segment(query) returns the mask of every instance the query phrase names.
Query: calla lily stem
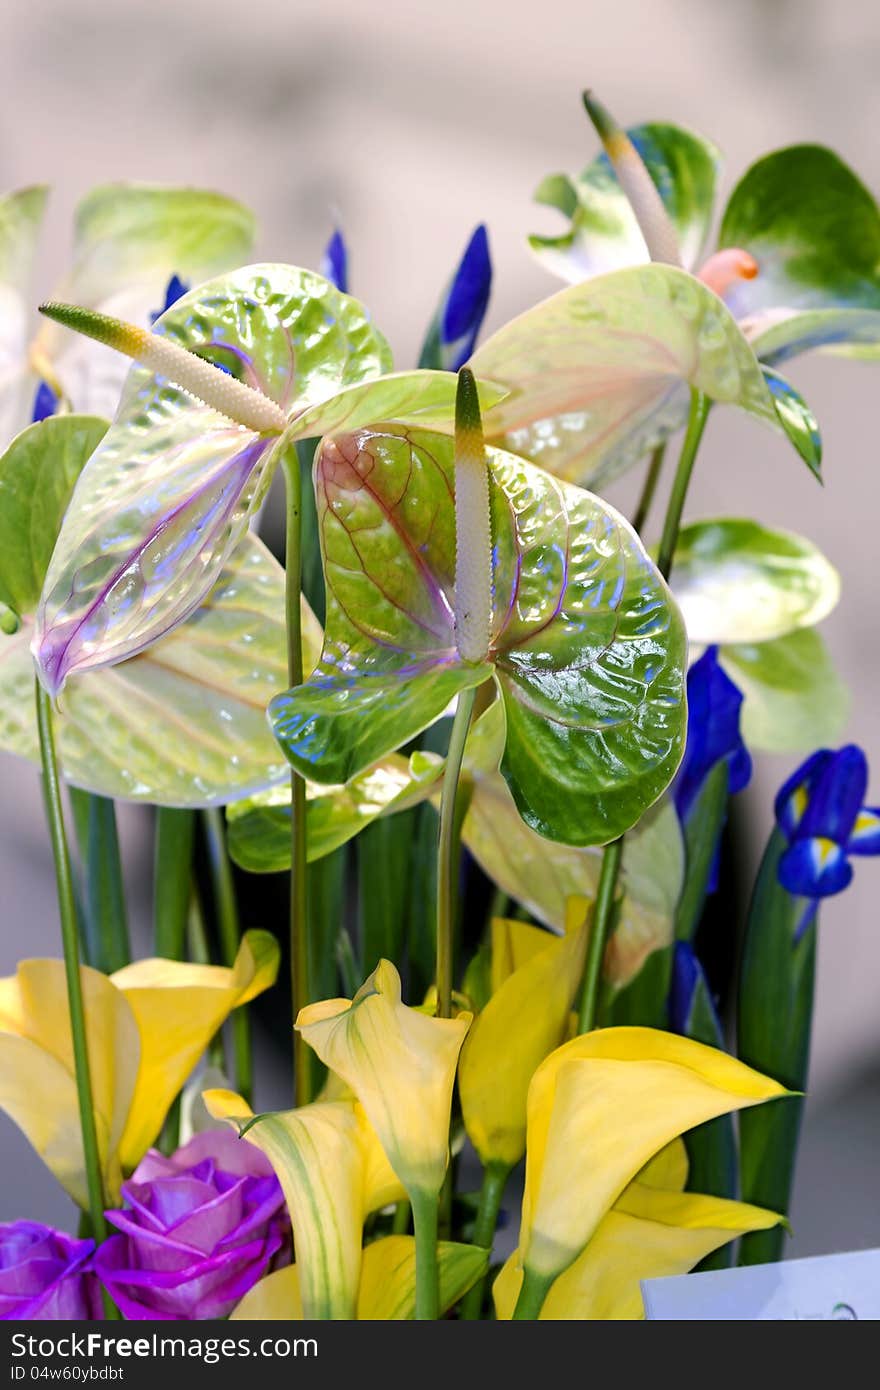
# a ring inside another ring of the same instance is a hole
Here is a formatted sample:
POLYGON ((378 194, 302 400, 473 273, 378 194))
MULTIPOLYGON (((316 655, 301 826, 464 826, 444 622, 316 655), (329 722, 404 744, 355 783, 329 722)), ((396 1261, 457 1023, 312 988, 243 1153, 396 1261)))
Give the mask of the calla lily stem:
POLYGON ((110 974, 130 963, 131 952, 114 800, 70 787, 69 796, 84 874, 84 897, 83 952, 87 963, 106 974, 110 974))
POLYGON ((423 1192, 412 1192, 412 1206, 416 1261, 416 1295, 415 1320, 436 1320, 439 1315, 439 1279, 437 1257, 438 1215, 438 1200, 436 1195, 423 1192))
MULTIPOLYGON (((214 903, 224 965, 233 968, 241 940, 241 932, 233 873, 227 849, 223 813, 215 807, 204 811, 204 822, 214 897, 214 903)), ((253 1091, 253 1070, 250 1020, 247 1006, 240 1006, 232 1015, 231 1023, 235 1062, 236 1090, 250 1104, 253 1091)))
MULTIPOLYGON (((308 1002, 308 948, 306 818, 306 789, 304 780, 296 771, 291 770, 291 851, 290 918, 291 988, 294 1021, 308 1002)), ((291 689, 301 685, 303 680, 301 615, 302 549, 302 483, 299 459, 293 448, 284 453, 283 464, 286 489, 286 548, 285 552, 288 673, 291 689)), ((308 1049, 298 1032, 294 1031, 293 1055, 296 1105, 302 1106, 311 1100, 312 1079, 308 1049)))
MULTIPOLYGON (((92 1232, 98 1244, 107 1238, 107 1228, 104 1213, 106 1205, 96 1127, 94 1101, 88 1050, 74 888, 64 820, 60 778, 55 747, 52 706, 48 694, 36 680, 36 709, 44 788, 55 867, 63 952, 65 967, 78 1103, 92 1232)), ((118 1317, 114 1305, 106 1306, 106 1316, 118 1317)))
POLYGON ((195 811, 160 806, 156 812, 154 878, 154 947, 156 956, 177 961, 184 959, 190 898, 192 863, 195 828, 195 811))
MULTIPOLYGON (((472 1243, 491 1253, 503 1195, 511 1169, 506 1164, 490 1163, 485 1166, 477 1213, 471 1239, 472 1243)), ((466 1294, 461 1305, 460 1315, 462 1320, 477 1320, 481 1317, 486 1276, 482 1275, 466 1294)))
POLYGON ((536 1320, 539 1316, 547 1295, 554 1281, 554 1276, 545 1276, 532 1272, 526 1267, 518 1299, 512 1315, 513 1320, 536 1320))
POLYGON ((453 948, 459 865, 460 823, 456 808, 463 757, 477 691, 473 688, 460 693, 452 726, 441 795, 438 859, 436 943, 437 1016, 444 1018, 452 1017, 453 948))

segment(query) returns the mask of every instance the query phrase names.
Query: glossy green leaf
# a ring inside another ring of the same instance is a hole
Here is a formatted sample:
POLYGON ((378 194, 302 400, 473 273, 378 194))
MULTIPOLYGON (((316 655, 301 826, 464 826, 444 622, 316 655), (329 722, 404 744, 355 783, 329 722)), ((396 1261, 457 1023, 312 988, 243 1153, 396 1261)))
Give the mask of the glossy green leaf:
POLYGON ((30 418, 28 398, 34 386, 26 368, 26 353, 30 324, 29 288, 37 240, 45 209, 47 190, 44 186, 34 186, 0 197, 0 448, 4 447, 21 426, 30 418))
POLYGON ((684 718, 682 688, 683 626, 664 584, 628 524, 600 500, 498 450, 488 454, 493 531, 494 583, 490 664, 462 663, 454 644, 454 565, 453 445, 449 437, 412 430, 342 436, 324 442, 316 463, 316 484, 327 590, 327 627, 322 660, 308 683, 276 699, 270 708, 275 732, 292 763, 303 775, 329 782, 343 781, 420 732, 441 713, 454 693, 483 682, 494 667, 506 708, 507 736, 502 768, 523 818, 548 837, 578 844, 601 843, 633 825, 668 784, 680 758, 684 718))
MULTIPOLYGON (((309 811, 307 821, 308 857, 311 862, 331 853, 377 819, 406 809, 429 796, 442 770, 442 760, 433 755, 415 753, 408 759, 394 753, 341 786, 326 786, 311 782, 307 788, 309 811)), ((284 785, 227 806, 229 853, 241 868, 256 873, 288 871, 291 863, 290 786, 284 785)))
MULTIPOLYGON (((254 217, 242 204, 212 191, 134 183, 118 183, 93 188, 76 209, 73 266, 54 297, 95 309, 147 328, 164 305, 167 283, 175 274, 189 287, 250 261, 256 229, 254 217)), ((129 364, 112 350, 90 340, 71 335, 50 321, 43 321, 36 340, 37 352, 48 361, 74 408, 113 417, 129 364)))
POLYGON ((65 510, 84 463, 99 444, 107 429, 107 422, 96 417, 69 415, 31 425, 18 435, 0 459, 0 599, 20 615, 32 616, 36 609, 45 576, 65 510))
POLYGON ((835 354, 870 359, 880 354, 880 310, 831 308, 814 310, 759 314, 743 325, 754 350, 764 364, 777 365, 798 354, 815 349, 824 349, 835 354))
POLYGON ((683 270, 655 264, 616 271, 571 287, 538 304, 500 329, 474 354, 471 364, 477 375, 506 388, 510 394, 483 418, 487 436, 561 476, 596 485, 636 462, 680 424, 688 385, 705 394, 712 401, 736 405, 781 430, 771 395, 754 354, 733 317, 710 289, 683 270))
MULTIPOLYGON (((143 650, 198 607, 212 587, 262 499, 281 450, 278 438, 243 429, 146 369, 135 367, 129 373, 116 419, 79 480, 48 573, 38 619, 38 652, 44 680, 57 691, 69 674, 117 662, 143 650)), ((186 294, 157 321, 156 330, 180 345, 223 365, 290 413, 307 411, 342 388, 383 372, 390 364, 390 353, 362 306, 313 273, 284 265, 250 266, 186 294)))
POLYGON ((684 615, 690 641, 695 644, 761 643, 819 623, 836 605, 841 588, 838 573, 812 543, 796 534, 764 527, 748 519, 721 519, 691 523, 680 530, 670 582, 684 615))
MULTIPOLYGON (((468 746, 465 766, 473 791, 462 832, 465 845, 483 869, 502 891, 523 905, 535 918, 561 933, 565 928, 567 899, 574 897, 595 898, 601 864, 600 851, 546 841, 521 820, 509 789, 497 770, 504 737, 503 708, 498 700, 475 724, 468 746)), ((673 805, 666 798, 653 806, 625 839, 622 880, 625 891, 619 921, 606 956, 606 978, 618 988, 636 975, 649 955, 672 940, 674 915, 683 883, 684 854, 681 830, 673 805)))
MULTIPOLYGON (((599 273, 650 260, 646 246, 629 202, 606 155, 601 154, 579 176, 551 175, 538 186, 534 201, 556 209, 571 222, 568 232, 559 236, 529 236, 529 245, 545 268, 573 283, 599 273)), ((659 192, 674 227, 684 266, 696 266, 707 238, 715 197, 720 155, 714 144, 682 127, 661 123, 646 123, 627 130, 659 192)))
MULTIPOLYGON (((787 841, 777 828, 771 836, 760 867, 747 922, 738 986, 737 1048, 739 1057, 780 1081, 790 1090, 803 1091, 807 1082, 813 1006, 816 947, 816 921, 795 940, 808 903, 791 895, 778 882, 778 863, 787 841)), ((748 1201, 768 1201, 777 1212, 788 1213, 804 1100, 793 1095, 768 1108, 760 1123, 740 1124, 742 1195, 748 1201)), ((780 1258, 783 1236, 767 1232, 742 1242, 740 1264, 760 1263, 780 1258)))
POLYGON ((823 639, 814 629, 806 629, 769 642, 725 646, 720 651, 721 663, 746 697, 741 717, 742 736, 749 747, 777 753, 804 753, 838 740, 846 723, 849 709, 849 692, 834 668, 823 639))
MULTIPOLYGON (((796 145, 772 153, 751 166, 734 190, 724 214, 720 234, 720 245, 742 247, 758 259, 759 273, 754 279, 737 281, 725 296, 737 318, 750 320, 750 332, 756 333, 797 311, 809 311, 803 321, 782 325, 787 338, 784 355, 848 338, 845 310, 880 311, 880 212, 873 197, 854 173, 830 150, 817 145, 796 145), (813 311, 836 311, 837 318, 822 324, 813 311)), ((861 341, 867 323, 864 317, 851 320, 855 342, 861 341)))
POLYGON ((791 384, 762 362, 763 375, 772 394, 778 418, 790 441, 816 478, 821 481, 822 442, 818 422, 810 407, 802 396, 791 384))

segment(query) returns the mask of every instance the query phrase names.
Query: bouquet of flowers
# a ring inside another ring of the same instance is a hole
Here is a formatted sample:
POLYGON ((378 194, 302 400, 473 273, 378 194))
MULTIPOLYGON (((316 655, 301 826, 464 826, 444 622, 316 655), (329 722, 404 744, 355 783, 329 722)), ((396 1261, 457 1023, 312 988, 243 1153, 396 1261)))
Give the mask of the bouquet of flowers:
POLYGON ((547 177, 535 198, 564 216, 564 232, 530 237, 532 252, 567 284, 477 345, 492 280, 486 229, 475 230, 426 335, 418 369, 400 371, 366 308, 348 293, 347 245, 336 231, 320 273, 284 264, 249 264, 255 223, 240 204, 212 193, 132 185, 97 188, 78 209, 72 270, 31 335, 28 281, 46 191, 32 187, 6 197, 0 218, 4 368, 0 389, 0 747, 40 765, 58 888, 61 958, 23 961, 0 985, 0 1102, 81 1211, 76 1235, 23 1219, 0 1227, 0 1318, 199 1319, 610 1319, 642 1317, 641 1280, 722 1264, 781 1257, 808 1065, 819 902, 848 886, 856 856, 880 853, 880 813, 867 805, 867 762, 859 747, 839 747, 847 698, 816 627, 840 597, 836 570, 808 539, 743 516, 685 521, 686 495, 708 423, 735 406, 778 434, 780 467, 822 480, 817 419, 779 367, 808 349, 876 358, 880 341, 880 212, 866 188, 830 149, 796 145, 761 158, 736 184, 709 249, 721 159, 708 139, 665 122, 623 130, 590 93, 584 105, 604 148, 580 175, 547 177), (737 952, 728 913, 727 812, 763 749, 791 758, 737 952), (132 961, 115 814, 117 799, 155 807, 154 955, 132 961), (250 1002, 263 993, 280 1017, 293 1004, 291 1109, 255 1113, 250 1002), (239 927, 262 874, 287 875, 290 912, 257 931, 239 927), (283 565, 259 538, 264 502, 279 470, 287 499, 283 565), (632 522, 604 499, 606 486, 631 468, 645 475, 632 522))

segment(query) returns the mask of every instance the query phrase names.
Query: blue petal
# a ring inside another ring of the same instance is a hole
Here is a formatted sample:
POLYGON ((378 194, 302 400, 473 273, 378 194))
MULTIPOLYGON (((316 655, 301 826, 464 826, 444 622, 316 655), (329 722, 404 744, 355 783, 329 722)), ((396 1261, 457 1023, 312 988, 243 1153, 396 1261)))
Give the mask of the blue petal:
POLYGON ((167 284, 163 306, 160 310, 150 314, 150 321, 153 325, 164 313, 186 293, 190 287, 175 273, 171 277, 167 284))
POLYGON ((778 868, 779 883, 792 895, 813 898, 827 897, 843 891, 852 880, 853 870, 842 847, 833 840, 822 837, 798 838, 781 856, 778 868))
POLYGON ((814 753, 790 776, 777 793, 774 806, 776 820, 783 832, 791 840, 806 809, 811 791, 833 755, 830 750, 820 749, 814 753))
POLYGON ((857 816, 855 825, 847 844, 847 852, 851 854, 864 855, 871 855, 880 854, 880 808, 863 807, 857 816))
POLYGON ((32 413, 32 422, 36 423, 54 415, 58 404, 58 397, 46 381, 40 381, 35 394, 32 413))
POLYGON ((701 972, 701 968, 693 949, 689 943, 679 940, 674 947, 669 998, 669 1017, 671 1031, 687 1036, 690 1017, 697 985, 701 972))
POLYGON ((751 759, 741 739, 739 724, 743 695, 719 664, 717 647, 712 645, 690 669, 687 684, 688 708, 688 728, 685 754, 673 788, 673 796, 680 819, 685 819, 697 798, 707 776, 720 760, 727 759, 729 770, 729 789, 732 795, 747 786, 751 773, 751 759))
POLYGON ((473 232, 452 280, 440 313, 440 343, 444 368, 456 372, 471 356, 488 305, 491 287, 492 269, 486 228, 481 223, 473 232))
POLYGON ((867 760, 862 750, 855 745, 848 745, 831 755, 810 789, 807 804, 796 831, 797 837, 812 838, 828 838, 844 847, 850 838, 865 800, 868 777, 867 760))
POLYGON ((348 293, 348 256, 347 247, 341 231, 337 228, 333 233, 324 251, 320 267, 320 273, 336 287, 342 293, 348 293))

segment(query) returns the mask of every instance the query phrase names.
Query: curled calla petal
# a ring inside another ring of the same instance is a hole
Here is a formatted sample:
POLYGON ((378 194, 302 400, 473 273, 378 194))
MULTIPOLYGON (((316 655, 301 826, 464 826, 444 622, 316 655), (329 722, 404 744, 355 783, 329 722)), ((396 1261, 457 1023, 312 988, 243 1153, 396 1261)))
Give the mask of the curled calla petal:
POLYGON ((474 372, 507 389, 508 395, 483 418, 487 438, 541 465, 559 476, 595 486, 635 462, 681 424, 688 385, 716 402, 736 405, 772 427, 780 428, 772 398, 756 356, 733 317, 713 292, 684 270, 656 264, 615 271, 567 288, 515 318, 488 339, 470 359, 474 372))
POLYGON ((297 1262, 297 1281, 303 1317, 322 1319, 354 1318, 361 1265, 364 1163, 354 1108, 346 1101, 317 1102, 297 1110, 255 1117, 239 1096, 227 1091, 206 1091, 203 1097, 210 1113, 242 1130, 244 1139, 261 1150, 270 1161, 281 1183, 292 1221, 297 1262))
POLYGON ((141 1040, 141 1061, 131 1107, 120 1144, 122 1167, 132 1169, 157 1136, 170 1105, 206 1047, 233 1009, 248 1002, 274 983, 279 966, 279 949, 275 938, 263 930, 244 933, 233 968, 197 965, 156 958, 135 962, 109 977, 132 1011, 141 1040))
MULTIPOLYGON (((771 1229, 783 1219, 776 1214, 748 1204, 699 1194, 659 1191, 634 1181, 624 1192, 612 1211, 605 1216, 581 1256, 552 1284, 540 1313, 541 1320, 608 1320, 641 1319, 644 1315, 640 1286, 641 1280, 687 1273, 711 1252, 750 1231, 771 1229)), ((502 1319, 511 1317, 522 1281, 517 1251, 507 1261, 492 1287, 497 1316, 502 1319)))
POLYGON ((492 921, 492 973, 494 981, 507 965, 511 967, 473 1023, 463 1048, 459 1073, 459 1091, 466 1130, 484 1165, 495 1162, 510 1167, 524 1155, 526 1139, 526 1105, 529 1084, 536 1068, 566 1035, 570 1011, 582 976, 587 940, 587 900, 571 899, 568 930, 562 939, 521 922, 492 921))
MULTIPOLYGON (((243 428, 144 367, 132 368, 113 425, 80 477, 47 573, 33 647, 44 683, 56 693, 70 673, 120 661, 143 650, 192 612, 209 592, 263 496, 281 447, 277 437, 243 428)), ((391 365, 387 347, 360 306, 315 274, 291 266, 251 266, 185 294, 155 323, 154 334, 220 368, 279 407, 284 416, 303 414, 343 388, 379 374, 391 365)))
POLYGON ((458 1056, 473 1015, 464 1012, 454 1019, 433 1018, 402 1003, 399 973, 391 963, 383 959, 353 999, 327 1000, 301 1010, 295 1026, 324 1063, 352 1088, 378 1136, 395 1172, 409 1194, 437 1194, 446 1173, 452 1091, 458 1056))
POLYGON ((524 820, 546 837, 574 844, 599 844, 631 827, 668 784, 681 754, 684 730, 683 686, 684 636, 679 614, 661 577, 626 521, 602 501, 502 451, 487 450, 493 541, 493 610, 489 659, 478 664, 461 659, 454 640, 455 534, 452 439, 428 431, 382 429, 324 439, 314 469, 327 593, 327 625, 322 659, 308 682, 274 700, 269 710, 277 736, 291 763, 308 779, 343 783, 436 720, 456 692, 481 684, 494 670, 503 698, 507 729, 501 768, 524 820))
POLYGON ((523 1267, 544 1280, 560 1274, 577 1258, 623 1190, 649 1159, 675 1137, 709 1119, 786 1094, 784 1088, 722 1052, 678 1036, 645 1028, 609 1028, 578 1037, 556 1050, 536 1071, 529 1090, 526 1174, 520 1237, 523 1267), (590 1164, 582 1162, 585 1152, 591 1155, 590 1164))

